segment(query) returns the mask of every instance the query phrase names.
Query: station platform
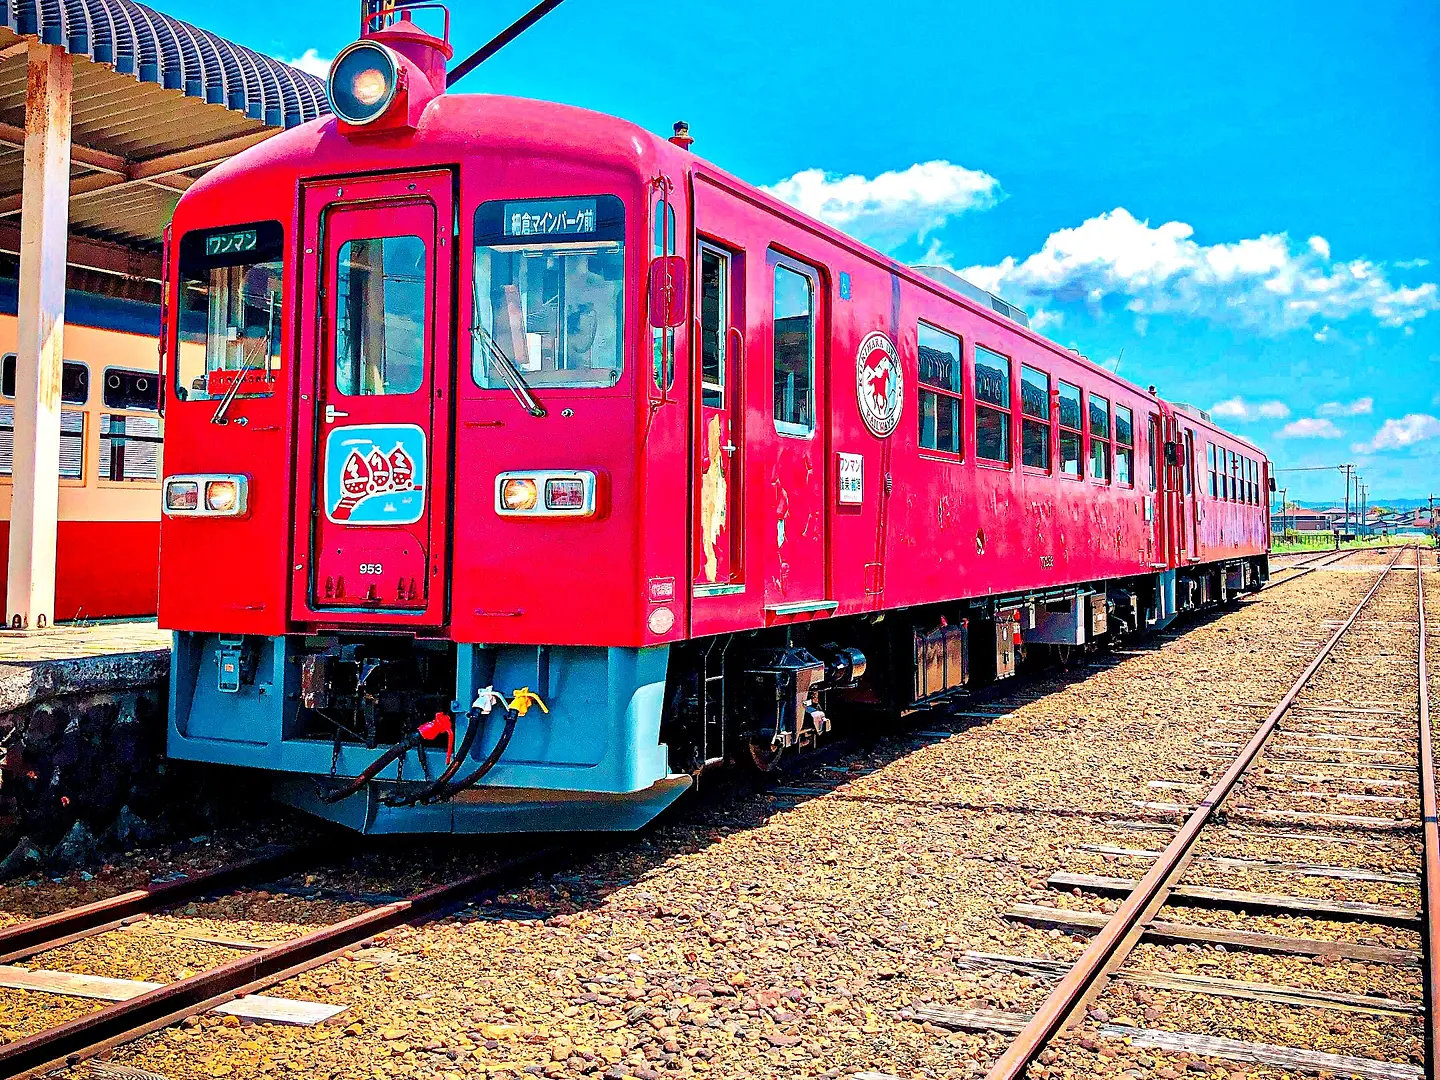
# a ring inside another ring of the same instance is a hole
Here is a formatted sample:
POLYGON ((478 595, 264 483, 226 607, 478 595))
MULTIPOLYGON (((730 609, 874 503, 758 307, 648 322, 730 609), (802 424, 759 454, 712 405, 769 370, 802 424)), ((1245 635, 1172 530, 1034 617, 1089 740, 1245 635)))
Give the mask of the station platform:
POLYGON ((172 633, 160 630, 154 620, 116 621, 86 624, 61 624, 50 629, 25 631, 0 630, 0 714, 47 699, 72 694, 102 693, 142 688, 163 678, 168 670, 172 633))

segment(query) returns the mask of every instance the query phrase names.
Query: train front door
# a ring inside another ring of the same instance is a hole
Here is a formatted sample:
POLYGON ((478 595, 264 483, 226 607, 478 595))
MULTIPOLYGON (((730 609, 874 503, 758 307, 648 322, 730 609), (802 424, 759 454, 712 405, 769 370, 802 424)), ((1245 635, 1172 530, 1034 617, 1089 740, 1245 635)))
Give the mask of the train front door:
POLYGON ((297 540, 295 617, 313 621, 387 620, 433 626, 444 622, 450 363, 450 175, 438 172, 307 187, 304 244, 307 307, 301 351, 301 420, 315 436, 302 448, 297 485, 297 540))
POLYGON ((696 250, 696 329, 692 381, 695 418, 691 482, 695 500, 692 543, 692 590, 697 634, 709 619, 709 612, 725 613, 731 605, 706 604, 709 598, 737 595, 745 591, 743 524, 744 437, 743 361, 744 289, 741 253, 718 243, 702 239, 696 250))

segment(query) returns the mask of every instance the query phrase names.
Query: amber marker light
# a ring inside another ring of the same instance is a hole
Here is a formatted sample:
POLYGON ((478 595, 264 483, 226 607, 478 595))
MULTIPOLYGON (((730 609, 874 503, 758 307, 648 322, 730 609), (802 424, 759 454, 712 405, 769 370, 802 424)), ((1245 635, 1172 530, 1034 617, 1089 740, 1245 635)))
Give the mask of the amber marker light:
POLYGON ((239 492, 237 483, 232 480, 214 480, 207 482, 205 492, 205 500, 207 509, 219 513, 228 513, 233 512, 238 503, 239 492))
POLYGON ((504 510, 512 512, 533 510, 538 502, 538 486, 532 478, 513 478, 505 481, 502 488, 502 506, 504 510))

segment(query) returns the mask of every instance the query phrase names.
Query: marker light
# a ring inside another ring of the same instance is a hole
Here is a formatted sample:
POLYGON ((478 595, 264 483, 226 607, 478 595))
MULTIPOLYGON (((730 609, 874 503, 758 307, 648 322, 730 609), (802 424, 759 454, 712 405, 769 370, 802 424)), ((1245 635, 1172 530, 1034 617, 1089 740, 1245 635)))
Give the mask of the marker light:
POLYGON ((538 501, 538 489, 535 480, 527 478, 514 478, 505 481, 502 488, 502 509, 510 512, 534 510, 538 501))
POLYGON ((167 512, 183 511, 193 511, 198 508, 199 488, 198 482, 173 479, 166 481, 164 504, 167 512))
POLYGON ((245 517, 248 512, 249 478, 238 474, 190 474, 167 477, 164 482, 163 507, 167 517, 245 517))
POLYGON ((358 126, 371 123, 383 115, 393 101, 398 87, 400 67, 394 53, 378 42, 362 40, 353 43, 341 51, 332 65, 327 82, 327 96, 333 113, 347 123, 358 126))
POLYGON ((582 510, 585 503, 585 482, 578 478, 550 478, 545 483, 545 505, 548 510, 582 510))

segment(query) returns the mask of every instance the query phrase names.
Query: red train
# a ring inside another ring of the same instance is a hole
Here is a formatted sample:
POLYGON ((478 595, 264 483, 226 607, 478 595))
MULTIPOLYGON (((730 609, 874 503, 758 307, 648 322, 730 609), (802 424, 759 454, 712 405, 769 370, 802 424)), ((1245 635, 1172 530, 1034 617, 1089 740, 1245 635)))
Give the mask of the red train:
POLYGON ((942 271, 907 268, 784 205, 690 153, 684 133, 669 141, 620 120, 550 103, 444 92, 449 45, 390 13, 338 56, 329 79, 335 116, 287 131, 212 171, 180 199, 166 261, 167 438, 159 618, 175 632, 170 754, 270 771, 282 799, 367 832, 632 828, 648 821, 708 767, 742 755, 767 768, 786 749, 815 743, 844 715, 894 716, 972 684, 1013 674, 1018 659, 1063 653, 1259 587, 1267 575, 1269 463, 1256 447, 1028 331, 1021 314, 942 271))

